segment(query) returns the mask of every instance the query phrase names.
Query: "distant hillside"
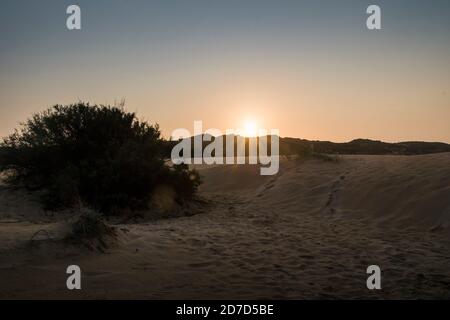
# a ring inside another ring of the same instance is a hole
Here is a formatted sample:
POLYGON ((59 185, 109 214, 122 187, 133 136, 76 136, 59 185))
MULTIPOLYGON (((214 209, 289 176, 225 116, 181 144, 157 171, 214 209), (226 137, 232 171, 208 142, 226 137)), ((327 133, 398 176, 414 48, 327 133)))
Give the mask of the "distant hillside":
POLYGON ((280 154, 286 155, 291 154, 296 154, 300 151, 310 148, 315 152, 321 153, 338 154, 400 154, 407 155, 422 154, 446 152, 450 152, 450 144, 439 142, 426 142, 414 141, 391 143, 366 139, 357 139, 349 142, 339 143, 327 141, 314 141, 292 138, 280 138, 280 154))
MULTIPOLYGON (((312 152, 330 154, 339 154, 392 155, 413 155, 450 152, 450 144, 438 142, 423 142, 415 141, 394 143, 390 143, 366 139, 356 139, 349 142, 342 143, 338 143, 327 141, 318 141, 286 137, 288 138, 280 138, 280 155, 287 155, 303 154, 312 152)), ((170 151, 177 141, 167 141, 167 153, 170 157, 170 151)), ((203 147, 207 146, 210 142, 203 141, 203 147)), ((248 144, 248 138, 246 138, 246 144, 248 144)), ((270 138, 267 143, 270 145, 270 138)), ((224 135, 224 144, 226 139, 224 135)), ((190 138, 192 142, 193 137, 190 138)))
POLYGON ((286 155, 291 154, 296 154, 311 147, 314 152, 320 153, 337 154, 357 154, 380 155, 390 154, 405 155, 411 155, 450 152, 450 144, 435 142, 419 142, 415 141, 409 142, 389 143, 366 139, 357 139, 344 143, 337 143, 326 141, 315 141, 293 138, 280 138, 280 154, 286 155))

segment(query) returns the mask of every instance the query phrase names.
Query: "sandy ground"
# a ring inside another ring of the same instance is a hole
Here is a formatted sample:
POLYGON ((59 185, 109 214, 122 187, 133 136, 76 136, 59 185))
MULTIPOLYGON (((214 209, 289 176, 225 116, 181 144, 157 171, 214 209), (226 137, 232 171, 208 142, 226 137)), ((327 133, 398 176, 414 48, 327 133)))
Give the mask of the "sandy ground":
POLYGON ((0 298, 82 298, 219 299, 223 298, 246 299, 315 299, 360 298, 381 299, 450 298, 450 153, 419 156, 344 156, 338 164, 315 160, 283 160, 278 175, 266 177, 259 176, 259 168, 254 166, 199 166, 204 181, 199 194, 210 203, 193 216, 118 225, 120 232, 118 241, 103 254, 63 244, 60 240, 67 233, 68 215, 53 215, 40 210, 32 196, 0 186, 0 298), (66 290, 66 266, 76 264, 82 268, 82 291, 66 290), (382 272, 382 290, 371 291, 366 288, 366 267, 372 264, 380 265, 382 272))

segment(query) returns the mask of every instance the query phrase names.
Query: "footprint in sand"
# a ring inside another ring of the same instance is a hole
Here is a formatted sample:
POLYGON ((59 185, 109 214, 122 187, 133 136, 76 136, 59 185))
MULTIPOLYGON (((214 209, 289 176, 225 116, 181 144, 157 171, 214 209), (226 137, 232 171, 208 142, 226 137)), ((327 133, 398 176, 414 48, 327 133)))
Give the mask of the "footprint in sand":
POLYGON ((332 207, 331 206, 333 202, 335 199, 336 194, 340 191, 340 187, 343 180, 345 180, 346 176, 345 174, 341 174, 338 180, 334 181, 331 187, 331 191, 329 192, 327 201, 325 205, 325 208, 329 208, 329 212, 333 214, 334 213, 336 212, 336 209, 332 207))

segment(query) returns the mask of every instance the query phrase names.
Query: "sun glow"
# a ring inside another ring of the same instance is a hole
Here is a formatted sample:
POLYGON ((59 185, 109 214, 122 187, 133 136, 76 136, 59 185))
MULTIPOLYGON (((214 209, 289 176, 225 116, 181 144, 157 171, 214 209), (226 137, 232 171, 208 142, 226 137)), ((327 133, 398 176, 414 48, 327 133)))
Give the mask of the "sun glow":
POLYGON ((246 121, 244 125, 245 132, 245 136, 250 137, 256 137, 258 134, 258 129, 256 123, 253 121, 246 121))

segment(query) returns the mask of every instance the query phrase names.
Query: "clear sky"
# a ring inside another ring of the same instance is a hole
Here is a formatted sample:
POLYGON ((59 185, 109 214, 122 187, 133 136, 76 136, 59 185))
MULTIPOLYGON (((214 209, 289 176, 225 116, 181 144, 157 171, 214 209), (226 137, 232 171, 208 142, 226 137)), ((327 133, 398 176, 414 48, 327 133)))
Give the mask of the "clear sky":
POLYGON ((280 129, 280 135, 310 139, 346 141, 356 138, 368 138, 389 141, 421 140, 450 142, 450 1, 380 0, 291 0, 179 0, 144 1, 136 0, 42 0, 38 1, 4 0, 0 3, 0 136, 5 136, 32 114, 55 104, 64 104, 81 100, 108 105, 125 98, 127 109, 137 112, 142 119, 159 123, 166 138, 176 128, 186 128, 193 131, 193 120, 203 120, 205 127, 222 129, 243 127, 245 122, 253 122, 262 127, 280 129), (382 11, 382 31, 369 31, 366 27, 366 9, 369 4, 378 4, 382 11), (66 30, 66 7, 77 3, 82 9, 82 31, 66 30))

